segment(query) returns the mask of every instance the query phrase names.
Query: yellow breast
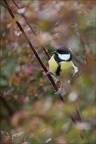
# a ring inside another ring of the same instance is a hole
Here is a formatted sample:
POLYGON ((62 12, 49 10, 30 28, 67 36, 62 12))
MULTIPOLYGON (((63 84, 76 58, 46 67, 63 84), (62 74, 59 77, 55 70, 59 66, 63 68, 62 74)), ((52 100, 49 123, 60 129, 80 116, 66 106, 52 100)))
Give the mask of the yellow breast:
POLYGON ((52 75, 56 75, 56 73, 55 73, 57 69, 58 65, 56 61, 55 62, 53 55, 49 61, 48 60, 49 66, 49 70, 54 74, 52 75))
POLYGON ((74 72, 74 69, 72 61, 66 61, 68 62, 64 61, 60 62, 59 64, 55 61, 53 55, 49 61, 49 69, 53 74, 54 75, 56 76, 56 72, 59 65, 60 65, 60 69, 61 69, 59 77, 62 78, 63 78, 66 77, 64 78, 72 76, 74 72))
POLYGON ((74 73, 74 68, 72 62, 73 61, 68 61, 66 62, 64 61, 60 63, 61 67, 60 77, 63 78, 63 77, 68 78, 72 77, 72 76, 74 73))

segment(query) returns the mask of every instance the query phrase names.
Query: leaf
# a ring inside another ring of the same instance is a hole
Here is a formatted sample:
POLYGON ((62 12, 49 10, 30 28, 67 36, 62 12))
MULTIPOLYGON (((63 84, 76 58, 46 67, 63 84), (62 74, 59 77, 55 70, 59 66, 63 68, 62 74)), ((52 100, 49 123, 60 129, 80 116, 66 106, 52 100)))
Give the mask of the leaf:
POLYGON ((8 81, 2 77, 1 76, 0 82, 0 86, 3 87, 7 86, 8 85, 8 81))
POLYGON ((1 75, 7 78, 8 76, 9 78, 13 69, 14 71, 14 69, 16 65, 15 61, 14 60, 7 63, 4 63, 1 69, 1 75))

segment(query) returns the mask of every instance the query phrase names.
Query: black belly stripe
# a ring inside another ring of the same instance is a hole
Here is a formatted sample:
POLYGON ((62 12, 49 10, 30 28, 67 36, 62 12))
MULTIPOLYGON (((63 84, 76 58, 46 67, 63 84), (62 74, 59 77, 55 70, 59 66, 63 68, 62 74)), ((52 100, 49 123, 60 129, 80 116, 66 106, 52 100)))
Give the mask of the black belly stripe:
POLYGON ((59 64, 55 73, 56 73, 56 76, 60 76, 61 69, 61 65, 59 64))

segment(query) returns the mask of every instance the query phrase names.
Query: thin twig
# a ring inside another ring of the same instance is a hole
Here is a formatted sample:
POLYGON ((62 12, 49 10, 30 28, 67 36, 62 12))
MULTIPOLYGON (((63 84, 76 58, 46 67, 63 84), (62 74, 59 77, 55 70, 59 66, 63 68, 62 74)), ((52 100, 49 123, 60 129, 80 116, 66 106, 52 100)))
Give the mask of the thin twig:
MULTIPOLYGON (((35 36, 37 36, 36 32, 34 30, 31 26, 27 18, 22 14, 23 17, 30 28, 35 36)), ((44 51, 48 58, 49 60, 50 58, 50 56, 48 52, 44 46, 42 44, 42 47, 44 51)))
POLYGON ((82 47, 85 58, 86 63, 88 63, 87 60, 87 56, 86 51, 85 44, 82 38, 81 37, 81 36, 78 31, 76 27, 75 32, 76 30, 76 35, 77 35, 81 42, 82 46, 81 49, 82 47))
POLYGON ((82 120, 79 112, 77 108, 76 109, 76 113, 78 117, 78 119, 81 123, 82 121, 82 120))
MULTIPOLYGON (((37 36, 37 35, 33 28, 30 24, 27 17, 23 14, 20 14, 25 20, 27 24, 30 28, 34 35, 37 36)), ((42 47, 44 51, 48 58, 49 60, 50 58, 50 56, 48 52, 44 46, 43 44, 42 47)), ((13 2, 16 6, 19 10, 19 7, 15 1, 13 0, 13 2)))
POLYGON ((18 9, 19 7, 15 0, 13 0, 13 2, 16 6, 18 9))
POLYGON ((2 119, 7 120, 8 124, 10 121, 10 117, 9 116, 4 114, 1 112, 0 111, 0 115, 1 121, 2 119))
POLYGON ((11 117, 14 113, 14 111, 8 102, 2 94, 0 94, 0 98, 3 103, 8 111, 8 112, 11 117))

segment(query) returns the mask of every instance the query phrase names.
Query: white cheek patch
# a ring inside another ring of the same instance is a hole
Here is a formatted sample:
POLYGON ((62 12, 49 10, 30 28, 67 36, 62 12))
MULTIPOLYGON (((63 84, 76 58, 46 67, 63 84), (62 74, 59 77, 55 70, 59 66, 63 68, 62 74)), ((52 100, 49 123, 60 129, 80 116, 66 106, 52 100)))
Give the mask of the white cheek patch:
POLYGON ((61 60, 65 60, 66 61, 70 59, 70 54, 58 54, 58 56, 61 60))

